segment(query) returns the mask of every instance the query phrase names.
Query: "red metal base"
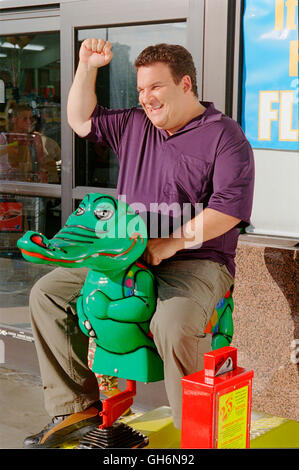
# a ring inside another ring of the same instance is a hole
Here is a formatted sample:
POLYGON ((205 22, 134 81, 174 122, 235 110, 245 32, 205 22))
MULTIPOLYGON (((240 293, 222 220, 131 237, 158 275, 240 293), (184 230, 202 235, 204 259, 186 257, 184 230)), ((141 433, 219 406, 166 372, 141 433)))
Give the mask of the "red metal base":
POLYGON ((127 386, 126 390, 123 391, 118 394, 108 398, 103 401, 103 408, 99 415, 102 416, 102 423, 99 427, 99 429, 107 428, 112 426, 113 424, 126 410, 132 406, 133 402, 133 398, 136 394, 136 381, 130 380, 126 381, 127 386))

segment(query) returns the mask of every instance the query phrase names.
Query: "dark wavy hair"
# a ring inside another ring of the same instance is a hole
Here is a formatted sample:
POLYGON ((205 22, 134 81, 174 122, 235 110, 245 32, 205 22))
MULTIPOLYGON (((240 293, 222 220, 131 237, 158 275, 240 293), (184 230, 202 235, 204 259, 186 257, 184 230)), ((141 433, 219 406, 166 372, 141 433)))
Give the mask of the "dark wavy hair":
POLYGON ((136 69, 143 66, 148 66, 158 62, 164 63, 168 65, 171 71, 172 76, 175 83, 178 84, 184 75, 189 75, 192 83, 192 91, 197 98, 198 96, 196 73, 196 68, 192 56, 189 51, 180 45, 161 43, 162 44, 153 45, 146 48, 140 53, 135 61, 135 65, 136 69))

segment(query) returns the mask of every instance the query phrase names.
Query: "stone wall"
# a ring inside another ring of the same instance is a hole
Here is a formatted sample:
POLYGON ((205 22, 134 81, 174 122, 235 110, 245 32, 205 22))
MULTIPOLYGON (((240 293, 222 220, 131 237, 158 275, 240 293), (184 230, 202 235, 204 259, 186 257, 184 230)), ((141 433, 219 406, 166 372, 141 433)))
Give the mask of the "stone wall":
POLYGON ((254 370, 252 408, 257 411, 262 411, 278 416, 299 420, 299 353, 296 353, 294 340, 299 339, 299 294, 298 271, 298 251, 293 250, 254 246, 239 243, 237 251, 236 262, 237 268, 234 295, 235 308, 234 313, 234 336, 231 346, 238 347, 238 361, 240 366, 254 370))

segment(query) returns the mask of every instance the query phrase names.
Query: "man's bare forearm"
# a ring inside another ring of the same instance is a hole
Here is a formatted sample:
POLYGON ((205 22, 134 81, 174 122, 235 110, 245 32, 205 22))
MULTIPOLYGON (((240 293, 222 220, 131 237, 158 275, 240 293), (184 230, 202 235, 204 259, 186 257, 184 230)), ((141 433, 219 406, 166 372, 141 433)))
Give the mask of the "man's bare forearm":
POLYGON ((181 249, 201 244, 206 241, 213 239, 227 232, 237 225, 242 220, 206 207, 202 212, 192 219, 182 227, 174 232, 171 237, 179 239, 181 244, 181 249))
POLYGON ((183 226, 173 232, 169 238, 163 238, 149 239, 143 257, 147 263, 154 265, 158 265, 162 260, 167 259, 175 255, 176 252, 187 248, 198 247, 204 242, 217 237, 227 232, 237 225, 242 220, 209 208, 207 208, 183 226))
POLYGON ((79 64, 68 96, 67 111, 68 120, 69 124, 72 128, 79 136, 84 137, 91 131, 91 116, 97 103, 97 97, 95 91, 95 87, 98 69, 109 64, 113 56, 111 49, 111 43, 102 39, 94 39, 90 38, 83 41, 79 53, 79 64))
POLYGON ((79 64, 69 93, 67 107, 67 115, 69 124, 76 133, 82 137, 86 136, 90 130, 90 117, 97 103, 97 99, 95 91, 95 86, 98 69, 95 67, 91 67, 87 64, 79 62, 79 64))

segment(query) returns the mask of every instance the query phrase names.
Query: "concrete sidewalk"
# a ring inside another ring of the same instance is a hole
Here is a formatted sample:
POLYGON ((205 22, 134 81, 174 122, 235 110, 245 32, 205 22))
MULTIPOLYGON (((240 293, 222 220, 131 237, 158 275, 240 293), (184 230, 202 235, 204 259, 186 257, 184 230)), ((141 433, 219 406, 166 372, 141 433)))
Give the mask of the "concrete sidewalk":
POLYGON ((43 392, 41 383, 38 377, 19 371, 15 371, 0 367, 0 449, 22 449, 24 437, 39 432, 50 420, 48 414, 45 412, 43 404, 43 392))

